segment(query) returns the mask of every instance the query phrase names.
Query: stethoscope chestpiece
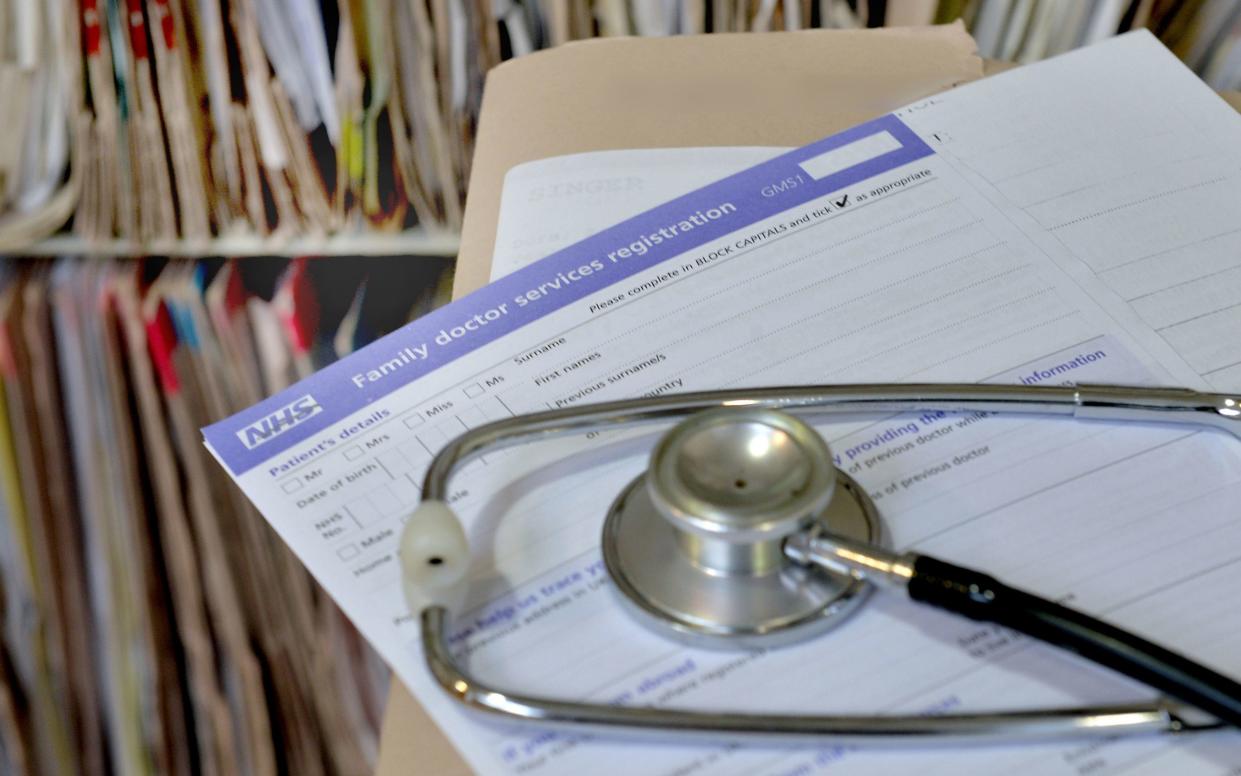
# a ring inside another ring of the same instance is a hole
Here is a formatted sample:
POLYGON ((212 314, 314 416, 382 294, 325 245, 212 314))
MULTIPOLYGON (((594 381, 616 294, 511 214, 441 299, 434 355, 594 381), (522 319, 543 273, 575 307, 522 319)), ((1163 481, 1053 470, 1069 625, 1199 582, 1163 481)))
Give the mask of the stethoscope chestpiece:
POLYGON ((880 540, 880 523, 875 507, 861 486, 835 467, 826 441, 811 427, 792 415, 766 408, 728 407, 694 414, 671 429, 654 448, 648 470, 633 481, 614 502, 605 521, 602 542, 604 561, 621 599, 639 621, 660 633, 697 646, 738 649, 785 645, 820 633, 843 621, 864 599, 870 583, 791 560, 783 550, 787 537, 822 526, 838 535, 875 544, 880 540))

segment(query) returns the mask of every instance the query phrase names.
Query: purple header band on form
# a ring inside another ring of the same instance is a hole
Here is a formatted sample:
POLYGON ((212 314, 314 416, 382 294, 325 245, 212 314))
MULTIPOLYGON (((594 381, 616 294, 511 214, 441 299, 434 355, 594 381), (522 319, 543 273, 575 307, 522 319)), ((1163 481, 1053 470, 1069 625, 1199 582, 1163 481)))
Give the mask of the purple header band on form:
POLYGON ((931 148, 894 115, 887 115, 769 160, 644 212, 537 261, 411 323, 275 395, 227 419, 202 429, 205 439, 234 474, 243 474, 404 386, 532 322, 640 272, 759 221, 932 154, 931 148), (760 193, 763 187, 797 175, 809 178, 798 163, 886 130, 902 147, 768 197, 760 193), (716 209, 729 202, 737 209, 649 247, 646 253, 611 262, 607 255, 702 211, 716 209), (515 306, 513 299, 564 272, 576 269, 600 259, 606 267, 526 306, 515 306), (392 360, 404 348, 418 348, 427 343, 427 357, 387 375, 383 380, 358 386, 350 379, 392 360), (436 334, 503 304, 509 305, 507 314, 446 345, 435 345, 436 334), (295 424, 248 449, 238 434, 282 411, 285 418, 299 417, 295 424), (312 414, 300 400, 309 396, 319 405, 312 414))

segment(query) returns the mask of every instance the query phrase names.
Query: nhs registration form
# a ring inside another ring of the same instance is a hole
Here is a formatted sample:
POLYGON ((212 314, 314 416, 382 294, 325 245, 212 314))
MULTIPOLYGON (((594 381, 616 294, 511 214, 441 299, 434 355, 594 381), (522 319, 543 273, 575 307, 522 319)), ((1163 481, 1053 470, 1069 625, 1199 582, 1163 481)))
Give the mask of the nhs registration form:
MULTIPOLYGON (((805 748, 627 743, 485 723, 466 715, 436 688, 422 666, 417 627, 401 596, 396 544, 432 454, 462 430, 498 417, 594 401, 728 386, 857 381, 988 381, 1019 384, 1103 381, 1241 388, 1241 319, 1241 120, 1144 33, 960 88, 751 167, 593 233, 390 335, 275 397, 205 430, 206 442, 274 526, 425 705, 476 770, 498 774, 881 774, 913 769, 925 774, 1237 773, 1241 737, 1231 731, 1189 738, 886 751, 821 744, 805 748)), ((642 468, 655 432, 644 430, 571 439, 489 454, 458 477, 450 500, 466 525, 473 551, 471 598, 455 621, 454 648, 480 676, 506 687, 603 703, 743 710, 931 713, 1136 700, 1149 690, 1007 631, 926 610, 892 596, 876 596, 845 626, 808 644, 777 650, 733 653, 690 650, 654 636, 629 620, 613 599, 597 547, 610 499, 642 468)), ((1176 647, 1224 672, 1241 676, 1241 519, 1241 453, 1222 435, 1185 430, 929 413, 822 426, 840 465, 868 489, 884 516, 893 547, 919 549, 987 570, 1176 647)))

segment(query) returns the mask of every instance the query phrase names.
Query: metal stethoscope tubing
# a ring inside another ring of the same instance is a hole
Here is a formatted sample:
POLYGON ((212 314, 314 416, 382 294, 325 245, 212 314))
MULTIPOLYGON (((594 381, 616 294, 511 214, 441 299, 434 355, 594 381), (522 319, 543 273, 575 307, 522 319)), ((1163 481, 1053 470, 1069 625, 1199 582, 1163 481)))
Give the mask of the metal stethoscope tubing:
POLYGON ((440 451, 426 472, 422 503, 407 522, 401 548, 405 592, 412 609, 420 613, 424 654, 429 671, 443 689, 469 707, 503 717, 553 726, 565 725, 610 734, 695 734, 731 738, 752 735, 768 740, 828 736, 849 741, 953 739, 1020 739, 1198 730, 1241 724, 1241 685, 1175 653, 1081 613, 1005 585, 984 574, 924 556, 892 553, 875 544, 839 536, 820 525, 790 534, 780 546, 785 555, 798 563, 824 567, 856 579, 905 590, 911 598, 976 619, 994 622, 1073 651, 1137 679, 1177 699, 1144 704, 970 714, 861 716, 752 714, 611 706, 538 697, 492 687, 467 673, 448 647, 449 611, 464 600, 464 581, 469 564, 468 545, 461 524, 444 501, 452 475, 476 456, 492 450, 549 438, 676 419, 717 408, 765 408, 801 415, 863 415, 934 410, 1066 417, 1079 419, 1207 426, 1241 437, 1241 399, 1183 389, 1098 385, 1025 387, 964 384, 875 384, 741 389, 683 394, 579 406, 501 420, 467 431, 440 451))

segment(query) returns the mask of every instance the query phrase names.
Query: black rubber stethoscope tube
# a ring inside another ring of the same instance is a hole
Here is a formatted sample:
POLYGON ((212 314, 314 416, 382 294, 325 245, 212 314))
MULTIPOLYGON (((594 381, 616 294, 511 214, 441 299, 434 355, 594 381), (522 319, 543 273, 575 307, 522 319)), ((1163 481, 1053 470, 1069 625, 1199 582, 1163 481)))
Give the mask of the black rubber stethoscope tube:
POLYGON ((908 582, 908 594, 914 600, 980 621, 991 622, 1068 650, 1144 683, 1172 697, 1213 715, 1226 724, 1241 728, 1241 684, 1185 657, 1093 617, 1005 584, 984 573, 921 555, 913 563, 913 574, 908 582))

